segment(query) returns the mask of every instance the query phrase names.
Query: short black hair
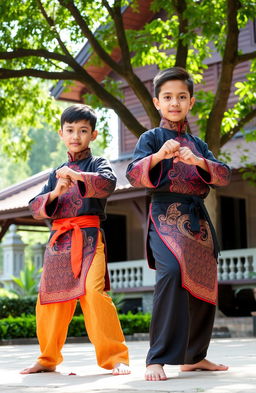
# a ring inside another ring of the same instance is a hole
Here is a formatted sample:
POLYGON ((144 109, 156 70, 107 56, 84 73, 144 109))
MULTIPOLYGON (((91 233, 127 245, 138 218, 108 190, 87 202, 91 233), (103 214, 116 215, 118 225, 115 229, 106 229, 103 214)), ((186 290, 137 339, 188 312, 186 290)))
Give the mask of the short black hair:
POLYGON ((160 90, 162 85, 166 82, 170 80, 179 80, 184 81, 184 82, 187 86, 191 97, 193 97, 193 93, 194 87, 193 81, 190 75, 184 68, 180 67, 174 67, 159 71, 153 80, 154 90, 155 97, 159 97, 160 90))
POLYGON ((63 126, 65 122, 70 123, 77 122, 83 120, 88 120, 91 126, 93 132, 95 129, 97 118, 95 111, 90 106, 83 104, 75 104, 71 106, 70 106, 63 111, 60 121, 61 121, 61 129, 63 129, 63 126))

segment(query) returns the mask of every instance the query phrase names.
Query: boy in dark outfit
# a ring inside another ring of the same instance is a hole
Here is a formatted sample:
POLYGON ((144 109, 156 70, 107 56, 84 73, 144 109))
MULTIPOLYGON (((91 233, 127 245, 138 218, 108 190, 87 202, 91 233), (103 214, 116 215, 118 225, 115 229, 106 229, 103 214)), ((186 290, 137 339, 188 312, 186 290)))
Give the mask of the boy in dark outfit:
POLYGON ((217 266, 218 244, 213 226, 203 201, 210 191, 210 186, 226 186, 230 180, 230 168, 215 158, 205 143, 201 139, 186 132, 187 126, 186 116, 196 100, 193 96, 193 82, 185 69, 174 67, 158 73, 154 79, 155 96, 153 100, 156 108, 161 112, 162 119, 159 127, 149 130, 141 135, 134 152, 134 159, 127 169, 127 176, 131 184, 136 187, 146 187, 151 196, 147 248, 149 266, 156 270, 156 283, 153 301, 152 320, 150 330, 150 347, 147 357, 145 379, 151 381, 167 379, 163 368, 164 364, 179 364, 182 371, 192 371, 197 369, 225 371, 228 367, 212 363, 205 358, 212 333, 217 295, 217 266))

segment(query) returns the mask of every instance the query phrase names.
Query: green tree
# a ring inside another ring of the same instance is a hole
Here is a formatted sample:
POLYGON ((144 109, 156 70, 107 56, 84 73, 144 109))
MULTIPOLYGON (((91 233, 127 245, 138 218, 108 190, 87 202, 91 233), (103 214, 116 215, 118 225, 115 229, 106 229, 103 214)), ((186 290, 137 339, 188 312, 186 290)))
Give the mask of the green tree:
MULTIPOLYGON (((0 190, 17 183, 45 169, 56 167, 67 160, 67 154, 66 147, 60 139, 58 133, 51 127, 44 125, 44 128, 31 128, 28 132, 28 136, 32 141, 27 161, 23 161, 22 157, 15 156, 10 158, 6 152, 0 152, 0 190)), ((91 147, 94 155, 101 155, 106 145, 105 136, 100 133, 97 139, 92 143, 91 147)))
POLYGON ((21 160, 18 167, 16 162, 10 158, 7 154, 0 153, 0 190, 10 186, 16 183, 18 183, 28 177, 31 176, 31 170, 27 162, 21 160))
POLYGON ((35 128, 30 129, 28 135, 33 141, 29 155, 28 164, 31 170, 32 175, 50 167, 51 167, 51 154, 56 151, 59 141, 59 136, 57 132, 50 128, 45 125, 44 128, 35 129, 35 128))
POLYGON ((155 14, 163 8, 166 18, 157 18, 146 24, 142 30, 126 30, 124 18, 126 7, 132 7, 135 12, 139 12, 140 0, 24 0, 17 5, 15 0, 7 0, 0 3, 0 63, 1 135, 2 142, 9 154, 25 154, 30 141, 26 131, 26 124, 35 124, 39 118, 50 123, 56 118, 57 108, 53 108, 53 100, 46 94, 41 92, 40 80, 65 81, 67 88, 73 80, 82 83, 90 94, 86 99, 107 108, 113 108, 126 127, 138 137, 146 129, 125 105, 120 94, 120 85, 109 78, 100 83, 91 76, 87 69, 88 64, 105 65, 123 81, 129 85, 145 110, 152 126, 159 124, 159 115, 152 103, 151 95, 135 72, 136 67, 155 63, 161 68, 174 65, 186 67, 194 75, 195 81, 199 81, 203 69, 208 66, 203 61, 212 54, 211 43, 220 55, 221 70, 215 96, 211 92, 202 94, 195 110, 205 114, 200 119, 201 130, 212 151, 217 155, 222 146, 256 115, 255 103, 256 53, 243 54, 238 49, 238 41, 240 32, 247 22, 255 17, 256 5, 252 0, 155 0, 147 2, 155 14), (232 108, 227 109, 227 103, 231 92, 234 69, 238 64, 252 59, 250 73, 245 81, 237 84, 236 91, 238 100, 232 108), (87 40, 90 45, 91 56, 85 68, 80 64, 76 56, 77 50, 83 46, 87 40), (118 54, 118 61, 113 53, 118 54))

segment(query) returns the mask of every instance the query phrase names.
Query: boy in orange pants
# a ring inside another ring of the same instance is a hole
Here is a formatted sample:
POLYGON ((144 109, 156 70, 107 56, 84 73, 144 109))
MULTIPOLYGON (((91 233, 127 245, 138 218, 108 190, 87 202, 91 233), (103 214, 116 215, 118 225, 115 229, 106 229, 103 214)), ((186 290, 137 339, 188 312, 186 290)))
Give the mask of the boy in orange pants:
POLYGON ((107 160, 100 157, 93 157, 90 152, 89 143, 97 138, 95 111, 85 105, 73 105, 64 111, 61 117, 61 128, 59 134, 68 150, 68 162, 63 164, 51 173, 48 180, 41 193, 29 202, 34 219, 53 219, 52 228, 50 239, 45 252, 44 264, 36 310, 37 332, 41 353, 34 365, 21 371, 21 374, 55 371, 56 367, 63 359, 61 351, 66 339, 69 324, 73 316, 78 298, 84 315, 85 325, 90 340, 95 347, 98 365, 106 369, 112 369, 112 375, 130 374, 128 351, 115 307, 105 290, 109 290, 109 278, 106 265, 105 248, 100 227, 100 220, 105 218, 106 198, 115 190, 116 178, 107 160))

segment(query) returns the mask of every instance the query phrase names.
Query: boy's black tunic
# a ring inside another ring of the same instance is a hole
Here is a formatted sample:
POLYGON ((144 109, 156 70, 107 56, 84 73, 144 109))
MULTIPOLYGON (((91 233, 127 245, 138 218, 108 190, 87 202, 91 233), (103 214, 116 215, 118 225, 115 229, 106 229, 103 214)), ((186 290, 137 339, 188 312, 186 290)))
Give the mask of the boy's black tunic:
MULTIPOLYGON (((39 194, 29 202, 33 217, 39 220, 46 219, 54 220, 59 219, 83 216, 99 216, 100 220, 106 219, 105 211, 107 198, 114 190, 116 183, 116 178, 112 170, 108 161, 104 158, 92 156, 89 147, 84 151, 76 154, 75 158, 68 153, 69 161, 52 171, 50 175, 47 183, 39 194), (57 180, 56 175, 56 170, 65 165, 78 172, 83 172, 83 181, 78 181, 65 193, 47 205, 50 192, 55 188, 57 180)), ((60 236, 52 248, 49 242, 46 248, 43 271, 40 286, 40 296, 41 304, 56 303, 78 298, 85 294, 85 280, 95 254, 99 233, 99 229, 95 227, 81 228, 83 233, 83 256, 81 272, 78 278, 74 278, 71 263, 71 247, 72 231, 70 230, 60 236)), ((110 286, 108 272, 106 268, 105 285, 105 290, 109 290, 110 286)), ((54 232, 52 229, 50 239, 54 232)))
POLYGON ((179 123, 171 123, 163 119, 160 127, 145 132, 140 138, 134 151, 134 159, 127 169, 127 176, 131 184, 136 187, 146 187, 151 195, 147 244, 148 263, 151 268, 156 268, 156 283, 153 306, 153 313, 151 327, 151 345, 146 364, 179 364, 196 363, 205 357, 211 335, 217 294, 217 260, 218 246, 214 229, 204 205, 203 199, 209 194, 210 186, 223 186, 229 184, 230 172, 228 166, 218 161, 208 149, 207 144, 197 137, 186 133, 186 124, 181 127, 179 123), (172 159, 163 160, 150 170, 152 154, 157 152, 168 139, 175 139, 183 146, 189 147, 195 155, 204 158, 209 173, 198 167, 180 162, 174 164, 172 159), (178 127, 172 129, 172 125, 178 127))

